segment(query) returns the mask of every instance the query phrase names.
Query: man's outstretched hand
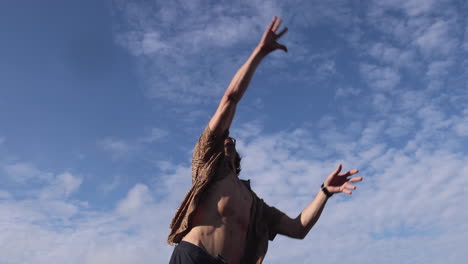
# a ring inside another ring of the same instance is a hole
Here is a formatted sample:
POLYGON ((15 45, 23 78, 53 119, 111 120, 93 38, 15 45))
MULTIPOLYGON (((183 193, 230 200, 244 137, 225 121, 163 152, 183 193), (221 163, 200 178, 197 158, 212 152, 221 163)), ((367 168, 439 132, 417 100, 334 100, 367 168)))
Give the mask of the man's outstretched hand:
POLYGON ((277 40, 283 36, 287 31, 287 27, 286 27, 278 33, 275 33, 278 29, 282 21, 282 19, 275 16, 270 24, 264 33, 261 40, 259 44, 259 48, 266 54, 267 54, 278 49, 284 50, 286 52, 288 51, 286 46, 283 45, 278 43, 277 40))
POLYGON ((358 170, 352 170, 345 173, 340 174, 341 168, 342 170, 342 165, 340 164, 337 169, 330 174, 325 181, 324 185, 330 193, 337 193, 342 192, 346 194, 352 194, 352 190, 356 190, 356 187, 348 183, 355 182, 363 181, 363 177, 349 177, 358 173, 358 170))

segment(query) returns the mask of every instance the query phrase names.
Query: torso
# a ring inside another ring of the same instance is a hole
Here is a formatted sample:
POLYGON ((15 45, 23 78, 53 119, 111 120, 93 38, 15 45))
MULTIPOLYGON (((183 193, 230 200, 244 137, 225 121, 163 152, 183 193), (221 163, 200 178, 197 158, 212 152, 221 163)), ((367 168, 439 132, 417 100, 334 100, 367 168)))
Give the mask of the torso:
POLYGON ((251 191, 242 183, 234 172, 229 170, 224 170, 228 173, 220 179, 209 184, 201 197, 191 223, 191 229, 183 240, 199 246, 211 255, 215 257, 219 254, 225 258, 228 263, 240 263, 245 248, 246 238, 250 220, 250 211, 253 199, 251 191))

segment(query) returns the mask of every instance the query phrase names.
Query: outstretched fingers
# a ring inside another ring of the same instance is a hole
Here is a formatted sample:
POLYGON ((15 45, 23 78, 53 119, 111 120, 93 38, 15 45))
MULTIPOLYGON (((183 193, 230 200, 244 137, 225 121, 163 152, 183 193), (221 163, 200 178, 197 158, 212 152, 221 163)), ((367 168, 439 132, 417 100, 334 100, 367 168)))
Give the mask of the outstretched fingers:
POLYGON ((277 28, 278 29, 282 22, 282 19, 281 18, 277 18, 275 15, 275 21, 273 26, 272 29, 273 32, 276 32, 277 28))
POLYGON ((337 176, 346 177, 359 173, 358 172, 360 171, 356 169, 355 170, 351 170, 346 172, 346 173, 340 174, 337 176))
POLYGON ((363 177, 353 177, 349 179, 348 178, 348 182, 359 182, 363 180, 363 177))
POLYGON ((346 183, 342 185, 341 190, 343 193, 348 194, 352 194, 352 190, 355 190, 356 188, 356 186, 351 185, 347 183, 346 183))
POLYGON ((352 191, 351 191, 347 189, 343 189, 342 192, 343 193, 350 195, 352 194, 352 191))
POLYGON ((278 17, 274 16, 267 30, 267 32, 271 31, 275 31, 273 29, 276 23, 277 19, 277 18, 278 17))
POLYGON ((281 44, 277 44, 277 48, 283 50, 284 52, 288 52, 288 50, 286 46, 281 44))
POLYGON ((276 16, 274 16, 270 24, 262 36, 261 45, 265 48, 263 49, 269 53, 275 50, 280 49, 286 52, 288 51, 286 46, 278 43, 277 40, 281 37, 287 32, 287 28, 282 29, 278 34, 275 33, 279 28, 282 22, 282 19, 276 16))
POLYGON ((356 188, 356 186, 346 183, 342 186, 346 189, 349 190, 355 190, 356 188))
POLYGON ((288 29, 286 26, 284 29, 280 31, 277 35, 277 39, 281 38, 288 30, 288 29))
POLYGON ((340 172, 342 168, 342 166, 340 163, 337 168, 330 174, 333 175, 339 175, 340 172))

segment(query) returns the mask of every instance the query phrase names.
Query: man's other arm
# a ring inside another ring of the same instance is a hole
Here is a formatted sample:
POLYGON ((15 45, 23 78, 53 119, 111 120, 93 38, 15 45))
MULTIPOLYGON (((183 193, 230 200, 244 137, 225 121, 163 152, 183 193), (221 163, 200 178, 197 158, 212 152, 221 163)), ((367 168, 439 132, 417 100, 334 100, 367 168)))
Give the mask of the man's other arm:
MULTIPOLYGON (((303 239, 319 219, 328 199, 327 195, 321 190, 319 191, 311 203, 294 219, 291 218, 285 215, 281 218, 278 227, 278 233, 294 238, 303 239)), ((347 178, 350 176, 358 173, 358 170, 353 170, 340 174, 342 166, 340 164, 337 169, 330 174, 323 184, 330 194, 339 193, 352 194, 352 190, 356 190, 356 187, 348 183, 362 181, 363 177, 355 177, 347 178)))

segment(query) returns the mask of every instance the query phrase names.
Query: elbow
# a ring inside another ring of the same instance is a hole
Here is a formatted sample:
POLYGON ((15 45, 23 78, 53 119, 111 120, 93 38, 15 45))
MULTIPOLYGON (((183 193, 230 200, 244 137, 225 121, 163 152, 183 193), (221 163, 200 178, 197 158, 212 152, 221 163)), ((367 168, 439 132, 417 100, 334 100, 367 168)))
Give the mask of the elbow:
POLYGON ((308 233, 309 229, 306 225, 305 227, 301 220, 301 215, 303 214, 301 214, 295 219, 294 220, 294 232, 293 237, 297 239, 304 239, 308 233))
POLYGON ((231 104, 237 104, 240 100, 240 99, 236 94, 231 92, 232 93, 228 93, 224 95, 225 99, 225 101, 231 104))
POLYGON ((301 224, 300 223, 297 227, 295 232, 294 233, 294 238, 299 239, 301 240, 305 238, 308 233, 309 230, 301 224))
POLYGON ((297 239, 303 240, 306 236, 308 232, 305 230, 301 230, 301 232, 300 230, 296 236, 297 239))

